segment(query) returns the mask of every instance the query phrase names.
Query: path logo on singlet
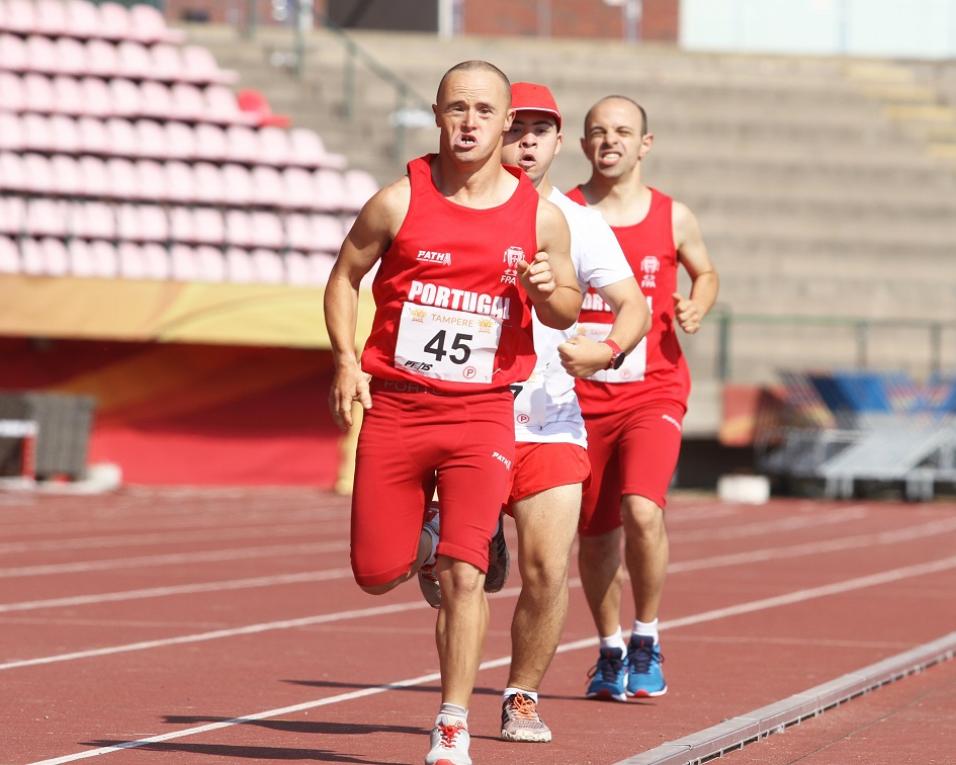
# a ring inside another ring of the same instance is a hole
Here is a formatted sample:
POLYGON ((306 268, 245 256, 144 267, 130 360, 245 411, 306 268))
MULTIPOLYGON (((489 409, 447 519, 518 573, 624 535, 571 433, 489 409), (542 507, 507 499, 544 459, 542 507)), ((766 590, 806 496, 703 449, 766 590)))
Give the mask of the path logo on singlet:
POLYGON ((588 292, 583 297, 581 310, 612 312, 612 310, 610 305, 605 302, 600 294, 596 293, 588 292))
POLYGON ((503 283, 514 285, 517 283, 517 266, 524 258, 525 254, 523 248, 516 246, 511 246, 506 249, 503 256, 503 261, 506 266, 500 280, 503 283))
MULTIPOLYGON (((413 280, 408 291, 408 300, 419 304, 489 316, 502 321, 510 319, 511 298, 447 287, 428 282, 413 280)), ((491 330, 493 325, 485 328, 491 330)))
POLYGON ((422 262, 439 264, 447 266, 451 266, 451 253, 426 250, 419 250, 417 256, 417 260, 422 262))
POLYGON ((640 284, 641 288, 645 288, 652 289, 656 288, 656 275, 660 270, 660 261, 656 256, 651 255, 643 257, 641 263, 642 278, 640 284))

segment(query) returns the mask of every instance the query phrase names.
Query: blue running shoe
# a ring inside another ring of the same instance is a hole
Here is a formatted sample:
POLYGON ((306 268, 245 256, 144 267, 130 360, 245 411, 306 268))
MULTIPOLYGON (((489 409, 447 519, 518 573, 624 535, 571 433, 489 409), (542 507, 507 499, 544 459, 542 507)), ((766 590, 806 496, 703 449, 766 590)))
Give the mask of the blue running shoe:
POLYGON ((636 636, 632 635, 627 652, 627 695, 634 697, 655 697, 664 695, 667 691, 667 687, 661 667, 664 658, 661 653, 659 644, 651 637, 636 636))
POLYGON ((590 680, 586 693, 586 697, 605 700, 626 701, 626 687, 627 667, 626 658, 620 648, 605 648, 600 651, 598 661, 588 674, 590 680))

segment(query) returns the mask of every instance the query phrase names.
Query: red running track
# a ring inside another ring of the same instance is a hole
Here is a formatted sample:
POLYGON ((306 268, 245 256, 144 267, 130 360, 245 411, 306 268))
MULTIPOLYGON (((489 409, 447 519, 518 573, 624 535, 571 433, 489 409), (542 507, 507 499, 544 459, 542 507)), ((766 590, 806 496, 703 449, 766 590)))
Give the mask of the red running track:
MULTIPOLYGON (((439 700, 432 610, 423 604, 414 581, 379 599, 360 593, 348 573, 348 501, 316 491, 131 489, 106 497, 42 497, 0 493, 0 762, 207 763, 265 762, 420 763, 439 700)), ((677 496, 668 512, 673 558, 664 602, 662 642, 670 691, 664 698, 621 704, 586 701, 580 697, 595 653, 589 616, 577 584, 562 645, 542 688, 541 713, 555 733, 550 745, 511 744, 497 740, 500 690, 506 679, 510 620, 519 582, 516 573, 491 605, 492 619, 470 720, 475 764, 607 765, 933 640, 956 628, 951 596, 956 587, 956 506, 777 501, 760 508, 721 504, 708 498, 677 496)), ((728 757, 731 763, 928 763, 954 739, 954 670, 951 662, 878 691, 728 757)))

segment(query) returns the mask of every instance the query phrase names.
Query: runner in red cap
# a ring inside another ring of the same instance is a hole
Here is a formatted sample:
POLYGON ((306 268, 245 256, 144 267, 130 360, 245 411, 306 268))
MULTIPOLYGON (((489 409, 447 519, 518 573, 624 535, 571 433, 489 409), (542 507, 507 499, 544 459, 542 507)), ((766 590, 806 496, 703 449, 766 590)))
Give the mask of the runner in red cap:
MULTIPOLYGON (((690 385, 689 371, 678 341, 677 327, 694 334, 717 298, 718 276, 705 247, 696 218, 685 205, 642 183, 641 164, 653 145, 644 108, 629 98, 611 95, 597 102, 587 114, 582 147, 593 168, 590 180, 568 194, 575 201, 599 210, 615 232, 652 310, 652 326, 646 338, 619 369, 606 371, 577 382, 577 391, 587 426, 592 479, 584 494, 580 528, 579 561, 583 588, 601 639, 599 656, 586 695, 623 701, 629 696, 662 696, 667 689, 662 670, 657 621, 669 552, 664 516, 667 489, 676 466, 690 385), (620 571, 622 525, 627 569, 630 576, 636 617, 629 643, 625 645, 619 622, 623 575, 620 571), (687 298, 678 292, 678 264, 687 270, 693 284, 687 298)), ((587 335, 603 336, 612 315, 600 295, 588 293, 579 321, 587 335)))
POLYGON ((325 291, 325 314, 335 365, 329 405, 341 426, 351 426, 351 407, 356 400, 366 409, 358 444, 352 505, 351 558, 356 582, 371 595, 389 591, 437 554, 437 572, 443 595, 436 628, 442 683, 442 706, 432 731, 427 765, 470 765, 467 713, 487 624, 488 608, 482 585, 488 561, 488 545, 507 491, 514 450, 512 384, 527 377, 534 365, 531 307, 546 324, 562 329, 574 322, 582 298, 569 256, 569 231, 560 210, 542 199, 521 171, 501 167, 502 135, 511 124, 510 83, 502 72, 487 62, 471 61, 454 66, 441 80, 434 110, 440 133, 439 152, 409 162, 407 176, 382 189, 365 205, 342 246, 325 291), (353 350, 360 279, 378 262, 380 266, 373 283, 376 312, 360 365, 353 350), (435 550, 431 531, 423 531, 425 508, 436 481, 440 492, 441 526, 435 550))
POLYGON ((562 145, 561 116, 549 88, 535 83, 513 83, 511 93, 515 117, 504 141, 503 158, 506 163, 519 166, 528 174, 541 197, 555 203, 565 215, 571 232, 571 255, 581 289, 594 288, 613 309, 616 316, 600 338, 590 339, 579 336, 575 327, 557 331, 534 319, 534 336, 538 362, 529 378, 515 385, 515 433, 517 444, 508 509, 516 521, 522 587, 512 622, 512 661, 502 705, 502 738, 515 741, 551 741, 551 731, 538 715, 538 689, 558 644, 567 612, 567 581, 570 550, 576 535, 581 501, 581 487, 590 472, 584 423, 574 390, 574 375, 587 375, 623 363, 625 353, 632 350, 650 326, 648 307, 616 238, 599 213, 582 208, 554 188, 547 174, 562 145))

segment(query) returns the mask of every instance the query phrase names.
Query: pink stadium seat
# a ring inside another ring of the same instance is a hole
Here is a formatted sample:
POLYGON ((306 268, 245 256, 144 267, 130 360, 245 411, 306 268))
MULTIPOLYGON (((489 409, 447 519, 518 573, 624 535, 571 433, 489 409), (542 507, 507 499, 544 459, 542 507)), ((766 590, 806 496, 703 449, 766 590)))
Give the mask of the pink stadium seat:
POLYGON ((237 92, 237 100, 240 110, 251 118, 256 125, 263 127, 288 128, 291 121, 288 115, 274 114, 266 96, 260 91, 253 89, 244 89, 237 92))
POLYGON ((24 163, 22 161, 20 155, 9 152, 0 152, 0 189, 9 192, 20 192, 26 190, 26 183, 24 163))
POLYGON ((76 154, 80 152, 82 144, 79 128, 76 122, 73 118, 62 115, 54 115, 49 121, 49 126, 52 142, 52 150, 64 154, 76 154))
POLYGON ((283 204, 284 192, 282 178, 275 168, 262 166, 258 166, 253 169, 252 175, 255 194, 255 201, 257 205, 266 206, 279 206, 283 204))
POLYGON ((168 198, 165 169, 159 162, 152 160, 139 160, 136 164, 138 188, 136 199, 164 201, 168 198))
POLYGON ((315 192, 313 180, 309 172, 302 168, 288 167, 283 172, 283 179, 285 190, 283 205, 288 208, 295 209, 306 209, 310 210, 315 208, 315 192))
POLYGON ((136 84, 128 79, 117 78, 110 81, 109 86, 112 104, 112 113, 115 115, 130 118, 142 115, 141 97, 140 90, 136 84))
POLYGON ((257 160, 259 147, 255 132, 251 128, 242 126, 232 126, 227 129, 228 153, 229 159, 235 162, 254 164, 257 160))
POLYGON ((0 31, 7 30, 7 24, 6 19, 7 15, 6 11, 5 0, 0 0, 0 31))
POLYGON ((124 204, 118 208, 118 233, 120 239, 139 242, 166 242, 169 238, 169 222, 165 211, 160 207, 153 205, 139 205, 124 204))
POLYGON ((43 261, 43 275, 58 277, 68 275, 69 271, 69 257, 65 245, 60 239, 54 238, 44 238, 40 243, 43 261))
POLYGON ((205 92, 206 109, 205 116, 208 121, 224 124, 244 124, 248 125, 255 124, 256 120, 253 116, 244 113, 240 110, 234 92, 226 87, 219 85, 210 85, 205 92))
POLYGON ((16 114, 0 112, 0 151, 21 151, 24 147, 24 142, 20 119, 16 114))
POLYGON ((72 34, 67 13, 67 8, 61 0, 38 0, 35 9, 35 27, 37 32, 52 37, 57 37, 72 34))
POLYGON ((336 217, 328 215, 315 215, 311 218, 313 242, 310 248, 325 252, 338 252, 344 238, 341 223, 336 217))
POLYGON ((222 215, 218 210, 200 207, 193 210, 194 229, 194 241, 206 244, 222 245, 226 240, 224 223, 222 215))
POLYGON ((68 15, 69 33, 80 38, 89 38, 99 36, 100 22, 97 11, 96 6, 87 0, 69 0, 67 7, 68 15))
POLYGON ((196 137, 191 127, 181 122, 167 122, 163 129, 166 134, 166 155, 171 159, 192 159, 197 155, 196 146, 196 137))
POLYGON ((122 157, 132 157, 138 154, 138 137, 134 124, 127 119, 117 118, 108 119, 106 124, 110 143, 110 153, 122 157))
POLYGON ((139 156, 162 158, 169 158, 169 151, 167 147, 167 136, 163 126, 158 122, 151 120, 140 119, 135 124, 138 152, 139 156))
POLYGON ((23 229, 25 214, 25 202, 20 197, 0 197, 0 233, 15 236, 20 234, 23 229))
POLYGON ((5 17, 6 28, 16 33, 25 35, 33 33, 36 29, 36 22, 35 5, 29 0, 7 0, 5 17))
POLYGON ((309 255, 310 268, 313 284, 320 285, 326 284, 336 257, 328 253, 314 252, 309 255))
POLYGON ((84 195, 91 197, 101 197, 112 196, 111 179, 105 162, 101 158, 90 156, 83 156, 80 160, 80 173, 82 181, 84 195))
POLYGON ((91 254, 94 267, 94 276, 100 278, 109 279, 116 278, 119 274, 119 268, 118 255, 116 249, 112 243, 104 241, 94 241, 91 246, 91 254))
POLYGON ((0 37, 0 69, 18 72, 23 72, 28 70, 30 66, 27 48, 26 44, 18 37, 10 34, 2 34, 0 37))
POLYGON ((110 88, 104 80, 93 77, 88 77, 81 80, 82 102, 79 113, 85 115, 104 118, 113 114, 110 88))
POLYGON ((274 127, 263 127, 258 131, 259 147, 259 162, 282 166, 289 164, 291 157, 291 148, 287 131, 274 127))
POLYGON ((61 75, 54 78, 52 83, 54 98, 54 103, 49 111, 72 115, 77 115, 89 113, 88 107, 85 101, 86 95, 81 81, 69 76, 61 75))
POLYGON ((169 254, 164 247, 157 244, 147 244, 142 247, 142 253, 146 274, 146 278, 161 280, 168 279, 170 274, 171 266, 169 254))
POLYGON ((110 181, 109 196, 123 200, 139 198, 140 189, 135 165, 129 159, 116 157, 108 160, 107 165, 110 181))
POLYGON ((148 117, 161 120, 174 119, 180 115, 176 112, 173 95, 167 87, 161 83, 153 81, 145 81, 140 85, 141 101, 141 115, 148 117))
POLYGON ((345 172, 343 178, 347 193, 347 210, 359 211, 369 199, 377 192, 379 187, 373 176, 364 170, 352 169, 345 172))
POLYGON ((15 274, 20 271, 20 257, 19 250, 14 241, 8 237, 0 236, 0 273, 15 274))
POLYGON ((196 251, 196 256, 198 260, 200 280, 206 282, 220 282, 225 281, 227 274, 225 260, 222 253, 219 249, 208 246, 199 246, 196 251))
POLYGON ((231 210, 226 213, 226 237, 229 244, 241 247, 253 246, 254 242, 253 225, 249 214, 240 210, 231 210))
POLYGON ((230 156, 229 145, 226 134, 220 126, 207 123, 203 123, 196 126, 195 131, 195 155, 200 158, 220 162, 225 160, 230 156))
POLYGON ((50 162, 46 157, 36 154, 22 154, 24 186, 30 192, 42 195, 51 195, 56 193, 56 185, 50 162))
POLYGON ((99 5, 99 35, 108 39, 122 40, 131 38, 129 13, 125 7, 113 2, 105 2, 99 5))
POLYGON ((86 49, 83 44, 74 38, 68 37, 62 37, 56 40, 56 68, 58 73, 79 77, 89 73, 86 58, 86 49))
POLYGON ((171 161, 166 163, 166 180, 167 198, 172 201, 184 203, 193 201, 195 197, 195 183, 192 171, 189 165, 179 161, 171 161))
POLYGON ((86 242, 78 239, 73 239, 68 247, 69 270, 72 276, 84 278, 95 276, 95 267, 90 249, 90 245, 86 242))
POLYGON ((117 49, 114 44, 100 39, 91 39, 85 44, 86 58, 86 66, 88 74, 106 78, 120 76, 121 70, 117 49))
POLYGON ((251 204, 254 198, 254 187, 249 171, 243 166, 232 164, 227 164, 222 167, 224 194, 226 204, 241 206, 251 204))
POLYGON ((236 283, 250 283, 256 281, 256 274, 252 259, 247 251, 243 249, 232 247, 227 250, 225 258, 226 262, 227 280, 236 283))
POLYGON ((217 205, 222 204, 225 198, 224 184, 221 172, 218 166, 207 162, 201 162, 194 165, 195 198, 199 203, 217 205))
POLYGON ((161 43, 165 42, 179 44, 184 40, 184 35, 178 30, 169 29, 162 14, 156 9, 151 6, 143 4, 136 4, 130 10, 130 33, 134 39, 147 43, 161 43))
POLYGON ((32 239, 23 239, 20 243, 20 252, 21 272, 28 275, 37 276, 44 274, 44 258, 42 250, 38 242, 32 239))
POLYGON ((302 252, 293 251, 285 254, 284 261, 287 283, 298 286, 312 286, 311 277, 311 267, 308 257, 302 252))
POLYGON ((156 44, 150 50, 152 64, 151 77, 158 80, 173 81, 188 79, 186 75, 178 48, 168 44, 156 44))
POLYGON ((172 103, 172 116, 189 121, 198 121, 206 119, 216 121, 209 112, 202 93, 199 89, 194 86, 178 83, 171 87, 172 103))
POLYGON ((125 279, 134 280, 142 280, 148 278, 145 257, 142 250, 138 245, 131 242, 121 242, 117 248, 118 268, 119 276, 125 279))
POLYGON ((196 239, 195 223, 192 209, 188 207, 174 207, 169 210, 170 232, 170 238, 174 241, 182 243, 195 243, 196 239))
POLYGON ((51 80, 44 76, 30 73, 26 75, 22 80, 24 92, 24 105, 27 110, 34 112, 47 113, 54 111, 59 99, 55 96, 51 80))
POLYGON ((328 169, 321 169, 314 172, 316 200, 316 208, 325 211, 334 211, 344 209, 346 205, 346 189, 341 176, 337 171, 328 169))
POLYGON ((221 69, 211 52, 206 48, 194 45, 187 45, 182 48, 183 71, 186 78, 190 81, 198 83, 224 84, 233 85, 238 79, 237 74, 233 71, 221 69))
POLYGON ((58 51, 52 39, 46 37, 31 35, 26 41, 27 68, 31 71, 53 75, 59 71, 58 58, 58 51))
POLYGON ((285 270, 282 257, 275 250, 259 248, 252 252, 252 259, 256 276, 256 281, 261 283, 276 284, 283 283, 286 278, 285 270))
POLYGON ((0 111, 19 112, 23 110, 26 103, 23 84, 21 78, 10 72, 0 71, 0 111))
POLYGON ((136 79, 151 78, 153 70, 153 61, 147 49, 141 43, 126 40, 118 44, 117 49, 121 76, 136 79))
POLYGON ((285 245, 285 234, 280 218, 273 213, 261 212, 255 212, 251 214, 254 246, 279 250, 285 245))
POLYGON ((67 234, 67 212, 69 208, 62 202, 47 198, 39 198, 31 200, 27 203, 25 223, 25 232, 33 236, 54 236, 61 237, 67 234))
POLYGON ((84 194, 84 181, 79 164, 74 156, 62 154, 58 154, 51 159, 51 170, 55 186, 55 192, 64 196, 80 196, 84 194))
POLYGON ((70 212, 69 233, 73 236, 88 239, 116 239, 117 227, 113 209, 110 205, 100 202, 87 202, 85 203, 74 203, 71 207, 70 212))
POLYGON ((305 250, 311 247, 313 240, 310 216, 300 213, 295 213, 287 216, 285 222, 286 238, 288 246, 294 249, 300 249, 305 250))
POLYGON ((324 166, 326 154, 325 148, 319 135, 313 131, 305 128, 294 128, 289 133, 291 147, 290 156, 290 164, 300 165, 305 167, 316 168, 324 166))
POLYGON ((105 124, 102 120, 90 117, 83 117, 78 120, 77 125, 81 150, 87 154, 103 155, 110 151, 109 135, 105 124))
POLYGON ((200 280, 200 269, 199 260, 195 251, 192 247, 180 244, 172 247, 170 254, 171 262, 171 277, 175 280, 185 282, 194 282, 200 280))

